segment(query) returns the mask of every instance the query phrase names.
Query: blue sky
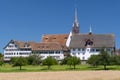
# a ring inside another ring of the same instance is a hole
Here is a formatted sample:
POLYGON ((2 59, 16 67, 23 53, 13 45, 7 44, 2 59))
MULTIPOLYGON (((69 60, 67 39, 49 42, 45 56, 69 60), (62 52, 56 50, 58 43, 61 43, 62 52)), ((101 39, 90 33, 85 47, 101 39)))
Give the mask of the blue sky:
MULTIPOLYGON (((71 30, 74 19, 74 12, 75 4, 75 0, 0 0, 0 33, 1 31, 0 38, 0 52, 3 52, 3 48, 11 39, 23 41, 33 41, 40 42, 41 38, 43 34, 60 34, 69 33, 71 30)), ((92 25, 92 29, 93 33, 98 34, 107 34, 111 33, 115 34, 116 47, 119 48, 120 48, 120 23, 120 0, 76 0, 76 2, 78 10, 78 18, 80 26, 80 32, 83 33, 88 33, 90 25, 92 25)))

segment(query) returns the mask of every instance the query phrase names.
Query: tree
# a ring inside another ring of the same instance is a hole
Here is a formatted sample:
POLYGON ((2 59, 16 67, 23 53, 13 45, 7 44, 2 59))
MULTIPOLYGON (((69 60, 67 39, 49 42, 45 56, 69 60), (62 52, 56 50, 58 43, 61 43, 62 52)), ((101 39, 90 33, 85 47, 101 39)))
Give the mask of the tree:
MULTIPOLYGON (((64 54, 65 58, 62 60, 60 64, 62 65, 66 65, 69 58, 72 57, 69 52, 65 52, 64 54)), ((71 66, 71 65, 70 64, 70 66, 71 66)))
POLYGON ((120 56, 114 55, 116 56, 112 56, 110 59, 110 64, 113 65, 120 65, 120 56))
POLYGON ((66 65, 67 63, 67 61, 69 57, 65 57, 61 62, 60 64, 62 65, 66 65))
POLYGON ((116 65, 120 65, 120 56, 115 56, 115 59, 116 65))
POLYGON ((15 64, 15 62, 16 62, 18 57, 12 57, 10 60, 10 64, 15 64))
POLYGON ((32 54, 34 55, 29 55, 31 56, 27 57, 28 63, 30 65, 39 65, 41 63, 41 59, 40 55, 32 54))
POLYGON ((86 62, 92 66, 97 67, 99 64, 99 56, 97 55, 91 55, 91 57, 87 60, 88 61, 86 62))
POLYGON ((27 63, 27 62, 26 58, 22 57, 17 57, 14 63, 13 64, 13 68, 15 66, 19 66, 20 68, 21 71, 23 65, 24 67, 27 63))
POLYGON ((104 70, 108 69, 105 67, 110 64, 110 56, 107 52, 107 50, 106 52, 104 47, 103 49, 101 49, 99 56, 98 54, 99 58, 99 64, 104 66, 104 70))
POLYGON ((43 66, 44 65, 47 65, 48 67, 49 70, 53 64, 54 65, 58 64, 57 60, 53 58, 50 56, 47 57, 47 58, 42 61, 43 66))
POLYGON ((75 56, 71 57, 69 57, 67 63, 67 64, 71 66, 72 64, 75 70, 76 66, 76 65, 81 63, 80 59, 75 56))
POLYGON ((4 63, 4 58, 2 57, 4 57, 2 53, 0 53, 0 65, 1 67, 4 63))
POLYGON ((71 69, 72 63, 72 57, 73 56, 67 58, 67 65, 69 65, 71 69))

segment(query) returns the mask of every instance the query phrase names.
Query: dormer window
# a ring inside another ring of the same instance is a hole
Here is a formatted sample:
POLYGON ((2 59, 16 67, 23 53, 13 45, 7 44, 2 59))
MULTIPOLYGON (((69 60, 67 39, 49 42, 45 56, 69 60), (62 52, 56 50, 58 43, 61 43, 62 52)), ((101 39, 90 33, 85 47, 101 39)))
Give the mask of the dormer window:
POLYGON ((67 39, 67 37, 64 38, 67 39))
POLYGON ((48 40, 48 37, 46 37, 45 40, 48 40))
POLYGON ((12 41, 11 44, 14 44, 14 41, 12 41))
POLYGON ((28 47, 31 46, 27 43, 25 43, 24 47, 28 47))
POLYGON ((85 44, 85 46, 89 46, 87 45, 92 46, 93 44, 93 42, 89 39, 88 39, 85 44))
POLYGON ((54 39, 56 39, 55 36, 54 39))

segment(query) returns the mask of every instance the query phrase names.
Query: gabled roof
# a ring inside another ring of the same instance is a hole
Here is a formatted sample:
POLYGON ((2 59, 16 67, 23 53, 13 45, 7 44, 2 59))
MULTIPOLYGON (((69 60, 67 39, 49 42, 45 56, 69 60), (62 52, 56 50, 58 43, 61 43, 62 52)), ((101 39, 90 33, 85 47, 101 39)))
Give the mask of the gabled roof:
POLYGON ((14 40, 10 40, 10 42, 3 48, 5 48, 11 43, 13 43, 19 48, 31 48, 31 44, 36 43, 32 41, 30 42, 26 42, 14 40), (28 47, 26 47, 26 46, 27 46, 28 47))
POLYGON ((6 45, 5 49, 10 43, 14 43, 18 48, 23 49, 25 48, 30 48, 32 50, 37 50, 35 51, 40 50, 63 50, 66 48, 62 46, 61 45, 61 44, 57 42, 43 42, 39 43, 31 41, 30 42, 26 42, 20 41, 12 40, 6 45), (25 45, 29 45, 26 47, 25 46, 25 45))
POLYGON ((76 48, 87 47, 85 45, 87 40, 91 40, 93 43, 92 47, 115 47, 114 35, 112 34, 79 34, 77 35, 72 35, 70 45, 69 47, 72 48, 76 48))

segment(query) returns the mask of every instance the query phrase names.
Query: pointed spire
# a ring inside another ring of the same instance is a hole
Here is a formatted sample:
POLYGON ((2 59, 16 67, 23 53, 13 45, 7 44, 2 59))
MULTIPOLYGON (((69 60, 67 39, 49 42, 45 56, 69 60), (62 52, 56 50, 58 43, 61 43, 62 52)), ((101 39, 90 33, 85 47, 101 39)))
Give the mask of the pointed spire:
POLYGON ((77 13, 77 8, 75 6, 75 17, 73 25, 72 32, 74 34, 79 34, 79 26, 77 13))
POLYGON ((92 26, 90 24, 90 33, 92 33, 92 26))
POLYGON ((76 23, 76 27, 78 27, 79 26, 77 14, 77 8, 75 8, 75 22, 73 23, 76 23))
POLYGON ((92 26, 90 24, 89 34, 92 34, 92 26))
POLYGON ((73 27, 79 27, 78 19, 77 12, 77 8, 75 6, 75 18, 74 22, 73 27))

